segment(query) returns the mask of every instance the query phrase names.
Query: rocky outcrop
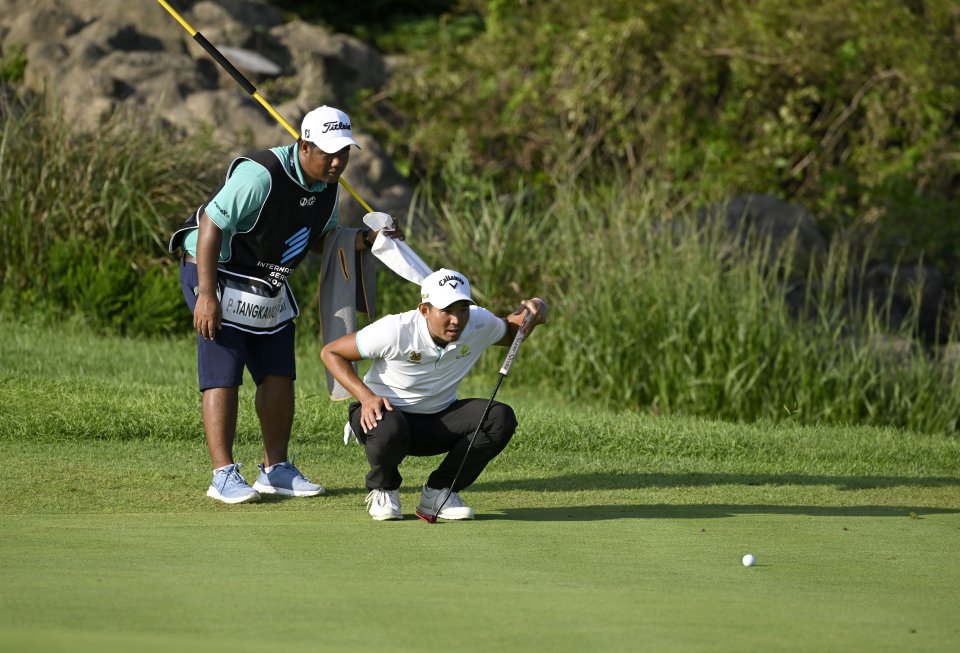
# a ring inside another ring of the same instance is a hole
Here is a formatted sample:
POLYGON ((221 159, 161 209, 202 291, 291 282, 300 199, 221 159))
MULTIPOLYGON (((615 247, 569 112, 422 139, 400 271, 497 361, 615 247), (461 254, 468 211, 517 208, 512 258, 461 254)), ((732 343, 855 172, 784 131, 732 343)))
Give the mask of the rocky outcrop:
POLYGON ((774 256, 791 241, 794 246, 794 255, 798 260, 797 268, 803 270, 811 257, 824 252, 827 246, 827 240, 819 231, 815 218, 803 207, 789 203, 769 195, 737 195, 725 202, 701 209, 698 213, 698 221, 703 224, 710 220, 719 220, 730 233, 736 234, 741 241, 749 237, 770 240, 774 256))
MULTIPOLYGON (((122 0, 0 0, 0 55, 23 46, 28 64, 18 94, 42 93, 59 103, 65 117, 79 129, 93 130, 119 111, 130 111, 164 123, 186 136, 210 129, 237 154, 293 141, 292 135, 220 68, 159 3, 122 0)), ((379 90, 387 80, 387 66, 379 52, 357 39, 297 20, 285 23, 279 11, 267 2, 256 0, 204 0, 200 2, 169 2, 187 21, 217 47, 238 55, 233 62, 296 131, 303 114, 322 103, 347 108, 359 92, 379 90)), ((362 123, 353 125, 363 149, 353 153, 345 178, 369 205, 403 219, 413 192, 377 143, 364 131, 362 123)), ((342 193, 344 223, 356 224, 365 211, 346 193, 342 193)))
MULTIPOLYGON (((770 261, 779 266, 782 273, 791 275, 791 291, 786 298, 793 313, 798 316, 817 309, 815 299, 821 289, 807 287, 807 271, 811 264, 821 264, 828 249, 828 239, 822 234, 814 216, 805 208, 768 195, 737 195, 724 202, 700 209, 697 213, 698 224, 704 225, 711 221, 722 226, 732 237, 742 243, 750 236, 768 240, 770 261), (789 245, 792 258, 788 266, 784 256, 789 245)), ((851 318, 864 315, 872 309, 890 328, 901 329, 909 324, 915 326, 917 336, 927 343, 942 342, 947 336, 945 308, 948 296, 943 277, 936 269, 919 265, 898 265, 881 261, 864 262, 862 273, 851 276, 851 287, 843 289, 844 310, 851 318)), ((885 351, 900 351, 888 345, 884 341, 885 351)))

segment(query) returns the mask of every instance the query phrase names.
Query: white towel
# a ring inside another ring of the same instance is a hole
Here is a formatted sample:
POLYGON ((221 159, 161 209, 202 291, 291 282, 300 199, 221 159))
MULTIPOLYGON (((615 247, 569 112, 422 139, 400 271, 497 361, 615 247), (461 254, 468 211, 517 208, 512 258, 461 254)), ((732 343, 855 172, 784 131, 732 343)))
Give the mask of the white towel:
POLYGON ((385 235, 382 231, 394 229, 393 217, 383 212, 371 212, 364 216, 363 221, 368 227, 379 232, 370 251, 388 267, 400 276, 418 285, 433 271, 404 241, 398 240, 385 235))

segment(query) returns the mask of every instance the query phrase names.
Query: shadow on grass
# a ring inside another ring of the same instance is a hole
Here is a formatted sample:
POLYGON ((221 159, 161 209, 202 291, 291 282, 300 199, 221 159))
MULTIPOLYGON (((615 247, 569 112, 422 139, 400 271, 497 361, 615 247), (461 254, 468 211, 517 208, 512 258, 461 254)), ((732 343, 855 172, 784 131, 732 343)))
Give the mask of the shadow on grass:
POLYGON ((821 517, 888 517, 922 519, 922 515, 945 514, 960 514, 960 509, 896 506, 793 506, 750 505, 599 505, 562 507, 505 509, 498 514, 477 514, 477 520, 562 521, 595 521, 625 519, 716 519, 748 514, 791 515, 803 515, 821 517))
POLYGON ((484 481, 482 477, 469 489, 496 491, 522 490, 541 491, 611 490, 630 489, 695 487, 725 485, 768 486, 832 486, 839 490, 857 490, 902 487, 941 487, 960 486, 960 478, 952 477, 841 476, 788 474, 734 474, 712 473, 666 474, 632 473, 596 473, 592 474, 571 474, 548 477, 495 481, 484 481))

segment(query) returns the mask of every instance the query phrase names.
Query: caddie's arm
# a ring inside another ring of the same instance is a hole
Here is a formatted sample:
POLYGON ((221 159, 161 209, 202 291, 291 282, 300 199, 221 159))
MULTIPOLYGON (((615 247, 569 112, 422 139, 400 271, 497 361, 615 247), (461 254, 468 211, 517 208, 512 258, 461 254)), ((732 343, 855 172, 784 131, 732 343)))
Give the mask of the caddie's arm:
POLYGON ((389 399, 377 395, 366 385, 355 371, 351 363, 363 359, 356 344, 356 334, 352 333, 340 337, 325 345, 321 352, 321 359, 327 369, 336 380, 360 402, 362 406, 360 422, 365 433, 374 428, 379 420, 383 419, 383 410, 393 411, 393 407, 389 399))
MULTIPOLYGON (((372 247, 380 231, 371 229, 361 229, 356 229, 355 247, 355 251, 363 251, 372 247)), ((325 240, 331 232, 327 232, 310 248, 314 253, 322 255, 325 240)), ((391 230, 383 230, 384 234, 398 240, 405 240, 405 235, 403 231, 398 228, 391 230)))
POLYGON ((503 338, 495 344, 501 346, 510 346, 523 322, 525 315, 529 312, 529 320, 524 328, 525 336, 529 335, 538 324, 546 324, 548 313, 547 303, 542 298, 534 297, 534 298, 522 300, 521 305, 515 312, 505 317, 508 327, 507 331, 503 338))
POLYGON ((216 336, 216 332, 221 328, 222 314, 220 303, 217 296, 218 284, 217 273, 222 236, 221 230, 204 211, 200 219, 196 254, 198 277, 198 294, 194 314, 194 327, 201 336, 212 341, 216 336))

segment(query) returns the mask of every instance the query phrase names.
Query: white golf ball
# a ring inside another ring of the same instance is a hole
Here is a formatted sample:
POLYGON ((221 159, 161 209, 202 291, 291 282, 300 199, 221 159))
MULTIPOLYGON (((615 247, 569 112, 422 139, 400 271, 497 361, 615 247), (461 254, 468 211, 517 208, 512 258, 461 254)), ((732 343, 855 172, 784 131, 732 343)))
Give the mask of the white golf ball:
POLYGON ((742 564, 746 567, 750 567, 754 565, 756 561, 755 555, 750 554, 745 554, 742 559, 742 564))

